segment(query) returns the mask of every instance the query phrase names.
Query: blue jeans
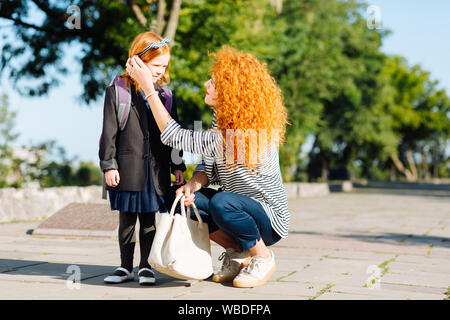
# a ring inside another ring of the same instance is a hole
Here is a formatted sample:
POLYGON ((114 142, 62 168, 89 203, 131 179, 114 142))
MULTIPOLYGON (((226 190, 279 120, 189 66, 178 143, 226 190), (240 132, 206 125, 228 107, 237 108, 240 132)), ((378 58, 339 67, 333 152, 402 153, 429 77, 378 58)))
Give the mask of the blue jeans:
MULTIPOLYGON (((195 203, 203 220, 208 223, 210 233, 221 230, 235 240, 238 244, 241 250, 247 250, 255 246, 257 241, 262 238, 266 246, 273 245, 282 238, 272 229, 270 220, 260 203, 244 195, 230 192, 222 192, 207 188, 203 188, 195 193, 195 203)), ((195 215, 191 210, 191 217, 196 220, 195 215)))

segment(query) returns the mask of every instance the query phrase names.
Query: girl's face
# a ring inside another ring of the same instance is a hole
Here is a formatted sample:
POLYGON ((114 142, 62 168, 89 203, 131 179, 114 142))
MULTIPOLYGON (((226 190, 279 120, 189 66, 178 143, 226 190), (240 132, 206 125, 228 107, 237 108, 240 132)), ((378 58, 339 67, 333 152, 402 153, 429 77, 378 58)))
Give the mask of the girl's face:
POLYGON ((204 83, 204 84, 206 88, 205 100, 204 98, 205 103, 211 106, 215 106, 216 104, 217 94, 215 90, 214 80, 214 76, 212 76, 208 81, 204 83))
POLYGON ((155 83, 162 78, 165 73, 166 69, 168 66, 170 60, 170 56, 169 53, 165 53, 167 54, 161 55, 159 56, 154 59, 146 64, 147 66, 151 71, 153 75, 152 81, 155 83))

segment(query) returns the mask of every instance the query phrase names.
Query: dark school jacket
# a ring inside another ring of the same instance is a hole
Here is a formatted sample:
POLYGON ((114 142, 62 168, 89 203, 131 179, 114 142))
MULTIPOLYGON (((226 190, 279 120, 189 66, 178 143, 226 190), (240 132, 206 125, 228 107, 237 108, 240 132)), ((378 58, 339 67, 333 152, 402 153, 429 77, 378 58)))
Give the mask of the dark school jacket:
MULTIPOLYGON (((119 170, 120 180, 119 185, 115 188, 106 186, 106 190, 140 191, 144 190, 148 176, 148 159, 150 154, 151 162, 151 172, 155 188, 158 195, 166 195, 171 183, 170 173, 178 169, 185 172, 186 168, 183 162, 177 164, 172 162, 172 148, 165 145, 161 142, 159 129, 151 112, 147 112, 145 102, 140 92, 136 93, 135 87, 131 85, 131 108, 128 120, 123 131, 119 131, 115 106, 116 101, 114 84, 106 88, 104 105, 103 124, 99 150, 100 166, 103 172, 108 169, 115 169, 119 170)), ((178 122, 175 97, 173 94, 170 116, 178 122)), ((164 105, 165 99, 161 96, 162 90, 159 86, 155 86, 159 92, 159 96, 164 105)), ((178 155, 174 159, 181 158, 184 153, 173 150, 178 155)))

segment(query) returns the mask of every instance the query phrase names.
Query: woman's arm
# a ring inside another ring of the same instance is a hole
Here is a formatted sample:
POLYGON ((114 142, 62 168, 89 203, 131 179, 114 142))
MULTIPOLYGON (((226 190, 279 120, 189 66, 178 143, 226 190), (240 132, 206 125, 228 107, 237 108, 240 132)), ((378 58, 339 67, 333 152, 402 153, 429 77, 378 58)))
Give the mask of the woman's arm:
POLYGON ((211 156, 219 156, 221 150, 219 146, 221 143, 221 136, 217 130, 209 130, 202 132, 192 130, 184 129, 173 119, 167 111, 159 98, 152 81, 152 74, 150 70, 142 61, 139 57, 135 56, 127 60, 127 71, 130 75, 139 85, 145 93, 155 120, 161 132, 161 141, 168 146, 188 152, 211 156))

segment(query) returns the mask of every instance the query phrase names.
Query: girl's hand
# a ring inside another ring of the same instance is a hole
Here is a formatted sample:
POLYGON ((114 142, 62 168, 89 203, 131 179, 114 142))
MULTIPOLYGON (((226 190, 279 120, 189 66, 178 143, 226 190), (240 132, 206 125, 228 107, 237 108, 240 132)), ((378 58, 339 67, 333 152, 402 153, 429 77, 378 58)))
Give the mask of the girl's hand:
POLYGON ((114 169, 112 169, 105 172, 105 180, 106 184, 110 187, 115 187, 119 184, 120 180, 120 178, 118 170, 114 169))
POLYGON ((155 91, 154 86, 152 81, 153 75, 151 71, 145 64, 138 56, 133 56, 127 60, 126 69, 131 78, 136 81, 139 86, 140 86, 146 95, 155 91))
POLYGON ((184 175, 183 171, 179 170, 174 170, 174 174, 176 178, 176 182, 175 180, 174 185, 179 185, 183 183, 185 179, 184 180, 184 175))

